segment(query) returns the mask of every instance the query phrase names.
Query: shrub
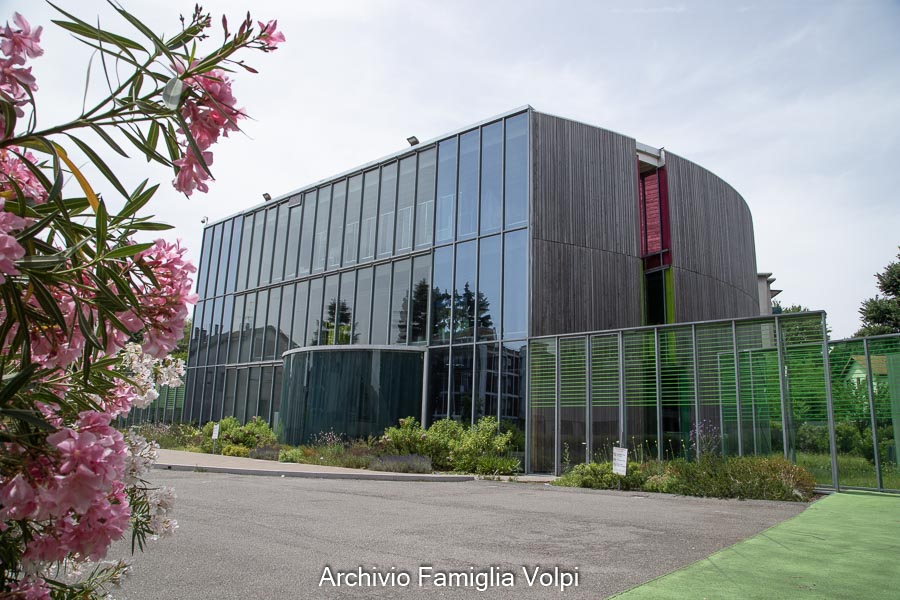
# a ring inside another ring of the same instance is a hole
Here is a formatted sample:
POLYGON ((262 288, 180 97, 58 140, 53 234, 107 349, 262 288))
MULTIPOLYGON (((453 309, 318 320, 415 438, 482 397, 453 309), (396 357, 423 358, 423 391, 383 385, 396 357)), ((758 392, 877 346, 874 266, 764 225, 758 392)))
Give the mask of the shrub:
POLYGON ((488 454, 477 458, 474 472, 480 475, 512 475, 521 472, 521 464, 518 458, 507 456, 500 456, 488 454))
MULTIPOLYGON (((254 417, 246 424, 242 426, 236 418, 228 416, 219 421, 219 437, 217 445, 223 448, 228 445, 235 445, 244 447, 249 450, 255 449, 259 446, 275 446, 278 442, 274 433, 266 421, 258 417, 254 417)), ((205 452, 211 453, 213 444, 212 433, 216 422, 207 422, 202 429, 203 439, 201 445, 205 452)))
POLYGON ((453 470, 467 472, 478 472, 478 461, 490 457, 499 458, 506 453, 512 436, 512 432, 498 434, 498 420, 494 417, 484 417, 463 432, 452 446, 452 456, 450 460, 453 470))
POLYGON ((249 457, 250 449, 244 446, 233 444, 225 444, 222 448, 221 454, 225 456, 249 457))
POLYGON ((449 419, 442 419, 431 425, 426 432, 425 449, 425 454, 431 459, 433 467, 438 470, 454 470, 452 454, 464 432, 464 428, 459 422, 449 419))
POLYGON ((249 458, 267 460, 278 460, 281 448, 279 444, 275 443, 265 443, 257 446, 256 448, 249 450, 249 458))
POLYGON ((390 427, 385 430, 384 435, 384 439, 386 443, 386 450, 394 452, 401 455, 413 454, 417 454, 421 455, 426 453, 426 432, 414 417, 409 417, 399 420, 399 427, 390 427))
POLYGON ((827 426, 816 425, 809 423, 804 423, 797 429, 796 442, 797 450, 802 452, 817 453, 826 453, 830 451, 829 434, 827 426))
POLYGON ((569 471, 554 481, 553 485, 568 487, 576 487, 596 489, 616 489, 621 486, 621 490, 633 490, 640 489, 645 479, 639 463, 628 463, 627 475, 623 477, 612 472, 612 462, 603 462, 601 463, 584 463, 576 465, 569 471))
POLYGON ((727 478, 731 481, 730 497, 775 500, 809 500, 812 496, 816 482, 811 474, 803 468, 777 456, 771 457, 737 457, 729 459, 726 463, 727 478))
POLYGON ((432 465, 429 458, 416 454, 405 454, 403 455, 386 455, 373 458, 370 463, 368 468, 377 471, 408 473, 432 473, 432 465))

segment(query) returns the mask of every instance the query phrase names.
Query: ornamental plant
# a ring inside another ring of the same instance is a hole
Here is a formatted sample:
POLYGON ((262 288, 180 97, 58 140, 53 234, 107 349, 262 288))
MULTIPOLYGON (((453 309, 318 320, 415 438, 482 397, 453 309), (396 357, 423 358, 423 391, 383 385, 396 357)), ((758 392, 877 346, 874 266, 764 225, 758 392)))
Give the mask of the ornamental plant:
POLYGON ((208 42, 213 19, 198 6, 171 37, 158 35, 119 5, 110 6, 137 40, 81 19, 57 7, 60 16, 54 23, 94 50, 87 80, 100 83, 85 90, 83 108, 71 121, 53 126, 41 122, 36 109, 41 49, 42 27, 33 27, 18 13, 0 31, 0 390, 0 598, 100 598, 129 568, 124 562, 102 563, 112 542, 131 532, 132 551, 154 537, 171 533, 177 524, 169 517, 174 495, 170 489, 153 489, 143 478, 155 459, 155 446, 134 434, 122 435, 112 421, 154 400, 156 385, 179 385, 183 369, 182 361, 165 358, 182 336, 189 305, 197 300, 191 292, 193 267, 185 258, 185 250, 178 241, 139 242, 137 237, 171 228, 142 214, 159 186, 146 180, 128 190, 100 155, 138 156, 173 170, 175 188, 186 195, 209 190, 213 144, 235 131, 245 115, 232 93, 232 73, 238 69, 255 72, 238 58, 245 50, 272 51, 284 40, 275 21, 255 23, 247 16, 232 33, 223 17, 219 43, 208 42), (91 162, 97 173, 92 182, 76 165, 91 162))

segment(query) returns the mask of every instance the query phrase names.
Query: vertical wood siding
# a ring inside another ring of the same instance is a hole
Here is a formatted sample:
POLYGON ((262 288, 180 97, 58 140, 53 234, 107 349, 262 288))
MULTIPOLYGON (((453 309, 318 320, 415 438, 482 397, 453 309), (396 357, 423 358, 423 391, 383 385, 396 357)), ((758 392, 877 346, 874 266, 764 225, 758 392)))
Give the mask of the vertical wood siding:
POLYGON ((531 336, 636 326, 641 324, 642 312, 637 175, 635 140, 606 130, 532 111, 532 141, 531 280, 531 336))
POLYGON ((667 151, 666 162, 675 299, 675 316, 677 322, 743 317, 759 314, 754 236, 751 213, 743 198, 728 184, 708 171, 667 151))

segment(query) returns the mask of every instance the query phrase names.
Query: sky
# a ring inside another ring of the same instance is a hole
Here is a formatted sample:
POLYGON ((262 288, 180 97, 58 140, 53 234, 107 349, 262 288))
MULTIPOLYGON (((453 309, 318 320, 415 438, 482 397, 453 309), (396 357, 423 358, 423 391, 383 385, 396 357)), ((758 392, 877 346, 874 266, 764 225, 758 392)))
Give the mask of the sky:
MULTIPOLYGON (((138 158, 109 161, 128 188, 147 178, 164 183, 146 210, 176 227, 165 236, 181 238, 198 263, 204 218, 215 221, 261 203, 263 192, 276 197, 407 147, 410 134, 424 141, 522 105, 622 133, 692 160, 727 181, 743 196, 753 213, 758 271, 775 273, 780 302, 827 310, 833 338, 850 337, 859 326, 859 304, 877 293, 875 275, 900 253, 900 209, 894 164, 900 150, 900 7, 898 0, 729 2, 619 1, 552 2, 428 1, 319 1, 225 0, 206 3, 216 25, 223 13, 236 24, 249 8, 256 20, 276 19, 287 40, 274 54, 249 53, 245 58, 260 74, 238 73, 232 90, 251 118, 242 122, 243 134, 233 134, 215 146, 211 192, 186 198, 168 186, 172 173, 138 158)), ((44 56, 31 62, 38 85, 39 126, 68 121, 80 113, 91 51, 49 21, 58 17, 52 7, 35 0, 0 0, 0 23, 17 11, 43 29, 44 56)), ((179 14, 190 15, 194 2, 122 0, 121 4, 157 32, 171 34, 180 29, 179 14)), ((58 0, 56 4, 89 22, 136 39, 138 35, 100 0, 58 0)), ((104 89, 95 60, 87 98, 96 98, 104 89)), ((115 208, 114 190, 95 176, 92 180, 115 208)))

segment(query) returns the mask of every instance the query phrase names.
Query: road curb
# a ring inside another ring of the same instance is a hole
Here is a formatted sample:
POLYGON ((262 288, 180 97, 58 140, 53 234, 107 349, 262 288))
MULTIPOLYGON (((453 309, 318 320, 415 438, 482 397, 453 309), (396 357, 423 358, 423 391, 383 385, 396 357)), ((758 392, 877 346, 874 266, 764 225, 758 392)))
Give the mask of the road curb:
POLYGON ((476 477, 469 475, 438 475, 396 474, 376 472, 343 473, 304 471, 245 469, 241 468, 157 463, 154 468, 164 470, 194 472, 227 473, 231 474, 264 476, 327 479, 364 480, 387 481, 436 482, 456 482, 473 481, 476 477))

